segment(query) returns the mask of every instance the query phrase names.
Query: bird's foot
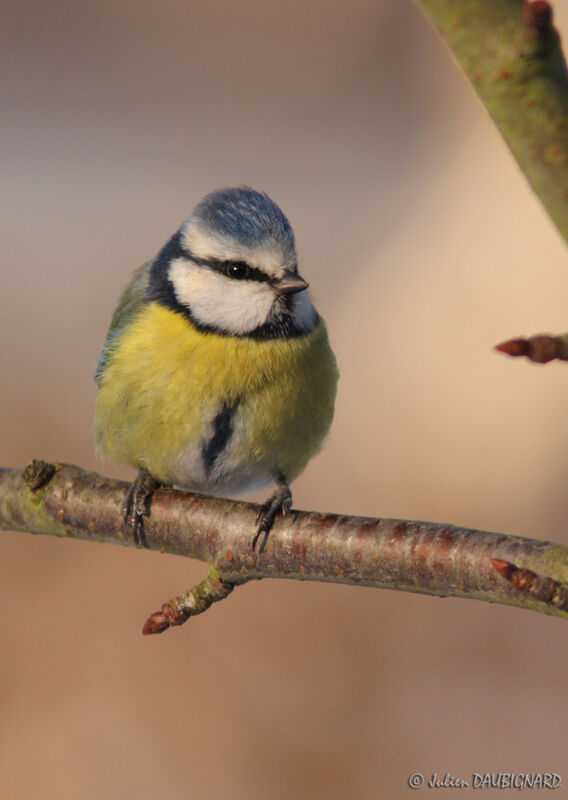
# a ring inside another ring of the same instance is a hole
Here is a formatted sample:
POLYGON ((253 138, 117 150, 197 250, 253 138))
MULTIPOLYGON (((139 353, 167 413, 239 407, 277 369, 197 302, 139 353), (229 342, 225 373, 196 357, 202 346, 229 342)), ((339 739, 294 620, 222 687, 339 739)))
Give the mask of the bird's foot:
POLYGON ((144 531, 144 516, 150 516, 150 508, 153 495, 156 490, 161 484, 146 469, 140 469, 135 481, 128 487, 123 504, 123 519, 124 525, 132 530, 134 542, 147 547, 144 531))
POLYGON ((263 539, 259 548, 259 554, 263 553, 266 547, 270 531, 277 516, 280 512, 283 516, 289 511, 292 506, 292 495, 289 487, 286 481, 282 478, 277 489, 260 508, 257 517, 257 531, 252 542, 252 549, 255 550, 257 542, 261 534, 264 534, 263 539))

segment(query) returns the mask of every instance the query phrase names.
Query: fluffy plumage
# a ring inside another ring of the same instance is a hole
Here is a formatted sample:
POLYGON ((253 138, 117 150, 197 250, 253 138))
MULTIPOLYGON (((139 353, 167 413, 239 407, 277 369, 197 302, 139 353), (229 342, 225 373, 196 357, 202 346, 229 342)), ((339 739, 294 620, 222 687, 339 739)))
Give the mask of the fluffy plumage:
MULTIPOLYGON (((267 533, 277 512, 289 506, 287 482, 297 477, 322 444, 332 421, 338 373, 324 323, 309 300, 305 281, 298 275, 293 232, 283 213, 266 195, 241 187, 212 193, 199 204, 193 214, 153 260, 138 269, 119 301, 99 361, 96 377, 99 387, 95 417, 97 448, 112 459, 134 465, 160 483, 213 493, 238 493, 276 481, 280 486, 278 498, 268 502, 259 529, 267 533)), ((146 504, 135 496, 127 512, 132 524, 140 523, 146 504)))

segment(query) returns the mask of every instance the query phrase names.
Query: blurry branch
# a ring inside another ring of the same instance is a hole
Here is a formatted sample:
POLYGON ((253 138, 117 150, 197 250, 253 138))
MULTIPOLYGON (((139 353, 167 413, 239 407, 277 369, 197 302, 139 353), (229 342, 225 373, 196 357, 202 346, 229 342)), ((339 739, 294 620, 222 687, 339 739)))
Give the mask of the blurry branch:
POLYGON ((427 0, 416 0, 441 33, 500 131, 526 177, 564 238, 568 241, 568 75, 559 37, 552 23, 552 8, 546 0, 427 0))
MULTIPOLYGON (((500 131, 522 170, 562 235, 568 242, 568 74, 559 36, 553 25, 552 6, 545 0, 416 0, 439 30, 500 131)), ((517 338, 497 345, 496 349, 513 357, 523 356, 536 363, 546 363, 554 359, 568 360, 568 336, 537 335, 527 339, 517 338)))
MULTIPOLYGON (((145 528, 146 546, 153 550, 196 558, 210 565, 205 581, 167 603, 147 620, 143 633, 158 633, 207 609, 214 602, 226 597, 236 585, 264 578, 291 578, 391 589, 496 602, 568 618, 568 548, 548 542, 460 528, 444 524, 344 516, 295 511, 276 521, 264 553, 258 554, 251 549, 257 509, 253 504, 197 495, 164 488, 156 492, 145 528)), ((130 530, 123 526, 121 508, 127 485, 69 465, 34 461, 24 470, 0 470, 0 529, 134 545, 130 530)))

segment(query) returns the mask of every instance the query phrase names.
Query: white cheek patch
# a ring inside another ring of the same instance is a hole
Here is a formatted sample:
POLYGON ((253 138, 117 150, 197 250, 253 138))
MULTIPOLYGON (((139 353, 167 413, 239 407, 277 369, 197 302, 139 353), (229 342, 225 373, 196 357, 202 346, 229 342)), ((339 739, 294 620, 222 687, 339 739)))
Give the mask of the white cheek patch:
POLYGON ((169 277, 173 285, 175 296, 179 303, 189 308, 198 323, 217 328, 238 335, 243 335, 260 326, 266 321, 274 300, 274 293, 267 283, 248 280, 232 280, 214 271, 197 265, 183 258, 177 258, 172 261, 169 268, 169 277))

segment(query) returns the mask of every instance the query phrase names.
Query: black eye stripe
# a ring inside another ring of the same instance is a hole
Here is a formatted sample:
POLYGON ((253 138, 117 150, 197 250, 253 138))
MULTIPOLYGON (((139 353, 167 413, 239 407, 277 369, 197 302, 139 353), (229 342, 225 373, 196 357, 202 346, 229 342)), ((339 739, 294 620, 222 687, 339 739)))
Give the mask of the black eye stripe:
POLYGON ((184 254, 186 258, 201 266, 207 267, 234 280, 254 280, 260 282, 266 282, 271 279, 265 272, 248 264, 241 260, 234 261, 230 260, 207 259, 198 257, 185 249, 184 254))

